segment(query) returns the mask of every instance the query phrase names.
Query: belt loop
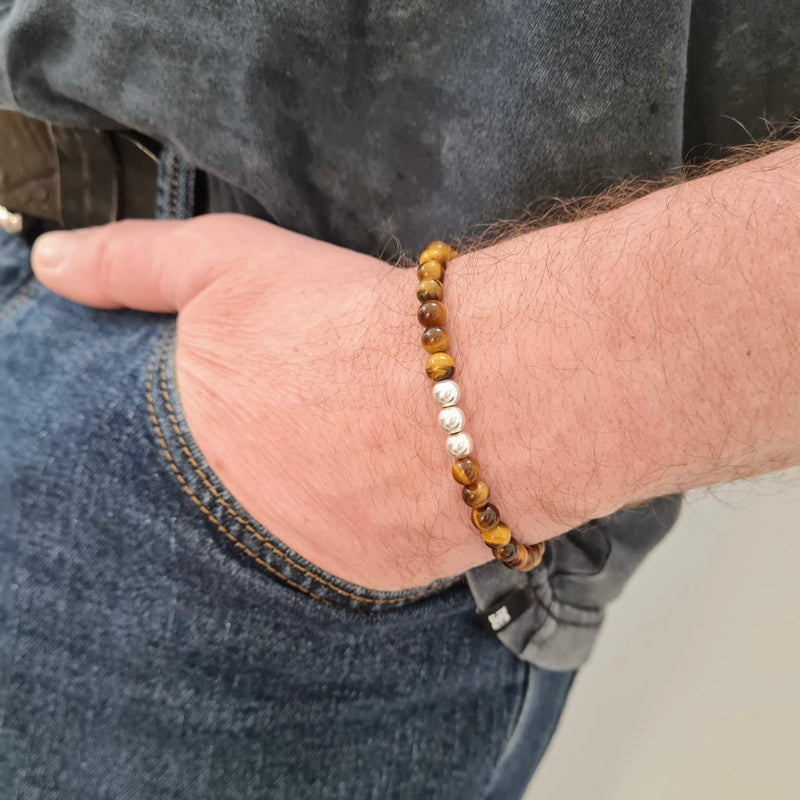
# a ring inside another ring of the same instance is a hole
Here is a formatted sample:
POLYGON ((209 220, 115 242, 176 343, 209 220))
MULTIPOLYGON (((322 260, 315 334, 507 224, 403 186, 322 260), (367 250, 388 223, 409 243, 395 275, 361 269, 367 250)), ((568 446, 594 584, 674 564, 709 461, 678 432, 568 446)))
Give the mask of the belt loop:
POLYGON ((157 180, 156 205, 156 219, 186 219, 194 215, 195 201, 196 168, 187 162, 170 147, 164 146, 159 157, 157 180))

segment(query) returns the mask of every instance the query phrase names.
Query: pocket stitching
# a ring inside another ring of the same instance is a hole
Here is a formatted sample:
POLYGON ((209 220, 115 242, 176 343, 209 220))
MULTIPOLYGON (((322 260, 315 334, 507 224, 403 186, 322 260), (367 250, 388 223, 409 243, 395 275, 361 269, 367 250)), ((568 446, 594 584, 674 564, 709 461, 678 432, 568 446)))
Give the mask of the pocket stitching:
POLYGON ((361 603, 383 605, 404 602, 437 592, 458 581, 460 575, 446 582, 437 582, 434 587, 390 598, 370 598, 353 593, 339 587, 299 564, 261 534, 249 523, 237 513, 210 482, 189 449, 169 399, 165 370, 166 358, 170 342, 175 336, 174 331, 167 340, 161 344, 161 351, 159 356, 157 346, 149 362, 146 385, 147 403, 152 423, 168 463, 184 490, 215 526, 231 541, 272 574, 276 575, 296 588, 328 605, 332 603, 296 583, 266 563, 242 543, 223 525, 219 522, 194 494, 181 474, 170 453, 160 429, 152 401, 152 393, 154 366, 157 355, 159 359, 159 380, 162 398, 172 427, 181 445, 181 450, 188 459, 194 471, 222 508, 249 532, 254 538, 293 568, 338 594, 361 603))
POLYGON ((147 405, 152 426, 168 465, 178 480, 183 490, 219 531, 223 533, 234 545, 254 560, 257 564, 295 588, 327 605, 333 604, 302 586, 292 581, 266 562, 235 537, 228 529, 215 519, 211 513, 189 487, 174 460, 167 446, 158 422, 152 400, 152 367, 153 359, 151 359, 148 375, 146 390, 147 405))

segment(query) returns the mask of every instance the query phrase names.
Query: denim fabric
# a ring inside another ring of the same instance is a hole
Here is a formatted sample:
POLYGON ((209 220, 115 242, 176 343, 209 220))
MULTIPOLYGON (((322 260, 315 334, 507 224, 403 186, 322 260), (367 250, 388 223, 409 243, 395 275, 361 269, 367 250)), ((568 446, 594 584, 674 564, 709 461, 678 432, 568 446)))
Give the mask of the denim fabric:
POLYGON ((156 188, 155 217, 161 219, 184 219, 193 215, 196 187, 196 176, 197 170, 189 164, 170 148, 165 147, 159 155, 156 188))
POLYGON ((575 672, 542 671, 535 672, 535 679, 528 688, 516 727, 498 764, 484 800, 505 800, 522 797, 531 778, 530 767, 539 763, 559 722, 560 715, 555 709, 563 709, 574 678, 575 672))

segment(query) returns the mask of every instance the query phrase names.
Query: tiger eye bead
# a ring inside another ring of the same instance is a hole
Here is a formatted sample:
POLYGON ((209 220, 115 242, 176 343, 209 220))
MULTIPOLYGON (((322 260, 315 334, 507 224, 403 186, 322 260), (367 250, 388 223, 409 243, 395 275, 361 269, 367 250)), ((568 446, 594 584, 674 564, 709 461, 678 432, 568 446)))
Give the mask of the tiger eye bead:
POLYGON ((434 247, 426 248, 421 254, 418 260, 420 265, 428 261, 437 261, 443 265, 446 265, 450 257, 451 250, 445 246, 443 247, 434 247))
POLYGON ((440 327, 444 325, 446 321, 446 311, 444 306, 440 301, 431 300, 424 303, 418 308, 418 320, 422 326, 426 328, 433 327, 440 327))
POLYGON ((429 242, 424 249, 424 251, 430 251, 435 250, 442 251, 445 253, 447 260, 452 260, 459 254, 448 244, 439 240, 434 240, 436 241, 429 242))
POLYGON ((490 530, 500 524, 500 518, 498 509, 490 503, 488 503, 482 507, 473 509, 471 516, 472 522, 476 528, 482 532, 490 530))
POLYGON ((465 486, 476 483, 479 479, 480 475, 480 466, 478 461, 470 457, 460 458, 454 462, 451 469, 453 477, 456 482, 465 486))
POLYGON ((449 245, 443 241, 439 240, 435 240, 430 242, 425 246, 424 250, 436 248, 448 250, 451 249, 449 245))
POLYGON ((441 300, 443 296, 443 286, 441 282, 437 280, 423 280, 418 283, 416 294, 417 298, 421 303, 429 300, 441 300))
POLYGON ((525 572, 529 571, 535 567, 541 562, 544 551, 544 543, 538 543, 534 545, 527 545, 519 544, 517 554, 512 558, 503 560, 504 565, 513 570, 521 572, 525 572))
POLYGON ((539 542, 533 545, 525 545, 530 555, 532 563, 530 567, 536 567, 541 563, 545 552, 546 546, 544 542, 539 542))
POLYGON ((425 363, 425 371, 429 378, 434 381, 446 380, 452 377, 455 371, 455 365, 451 356, 446 353, 439 352, 428 356, 425 363))
POLYGON ((442 327, 432 327, 425 330, 422 335, 421 340, 423 348, 429 353, 443 352, 449 347, 449 335, 442 327))
POLYGON ((524 568, 530 560, 530 555, 525 545, 518 543, 516 552, 513 557, 502 559, 503 564, 510 569, 518 571, 526 571, 524 568))
POLYGON ((417 276, 420 281, 425 280, 433 280, 442 281, 443 279, 445 270, 443 265, 437 261, 429 261, 419 265, 417 272, 417 276))
MULTIPOLYGON (((502 522, 490 530, 481 532, 484 543, 494 548, 503 548, 510 544, 512 536, 509 528, 502 522)), ((494 556, 497 557, 496 551, 494 556)))
POLYGON ((495 559, 504 562, 514 559, 516 557, 518 550, 518 544, 512 536, 506 544, 497 546, 491 545, 492 552, 495 559))
POLYGON ((462 489, 462 498, 466 505, 472 508, 478 508, 486 504, 490 493, 488 485, 482 481, 477 482, 467 486, 462 489))

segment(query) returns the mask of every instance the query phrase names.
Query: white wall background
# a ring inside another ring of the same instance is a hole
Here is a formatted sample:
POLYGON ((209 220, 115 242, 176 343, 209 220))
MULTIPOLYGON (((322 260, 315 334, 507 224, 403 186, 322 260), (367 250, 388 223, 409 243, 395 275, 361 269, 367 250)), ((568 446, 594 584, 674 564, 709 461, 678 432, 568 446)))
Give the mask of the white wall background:
POLYGON ((637 572, 620 599, 610 607, 594 653, 578 677, 555 738, 526 795, 526 800, 694 800, 738 800, 800 798, 800 472, 790 471, 689 494, 677 526, 637 572))

